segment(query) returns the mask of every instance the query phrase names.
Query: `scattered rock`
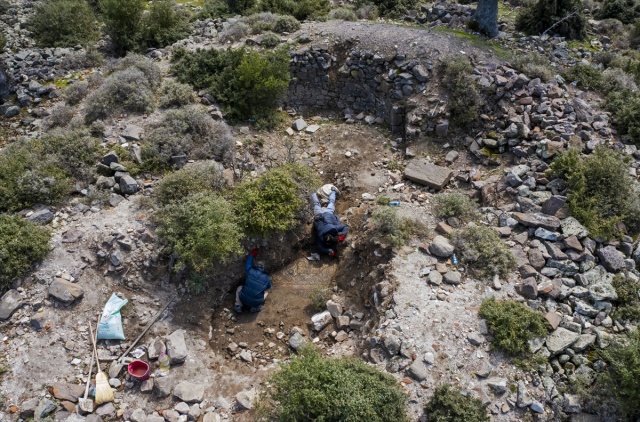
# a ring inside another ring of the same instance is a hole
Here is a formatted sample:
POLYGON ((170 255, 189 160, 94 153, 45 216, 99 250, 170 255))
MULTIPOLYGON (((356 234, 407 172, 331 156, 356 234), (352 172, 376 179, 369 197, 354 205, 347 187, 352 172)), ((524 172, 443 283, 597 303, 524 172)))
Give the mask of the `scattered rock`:
POLYGON ((53 297, 62 302, 67 304, 71 303, 77 299, 82 298, 84 292, 82 288, 77 284, 75 284, 58 277, 56 277, 49 287, 48 294, 53 297))
POLYGON ((21 294, 17 290, 11 289, 4 294, 0 300, 0 320, 5 320, 11 317, 15 311, 24 305, 21 294))
POLYGON ((447 184, 452 176, 453 171, 447 168, 435 165, 425 160, 414 159, 406 166, 404 174, 405 178, 420 184, 439 190, 443 189, 447 184))
POLYGON ((447 258, 451 256, 454 252, 454 248, 451 244, 447 238, 437 235, 439 236, 435 236, 433 240, 429 246, 429 251, 435 256, 443 258, 447 258))
POLYGON ((183 401, 189 403, 200 402, 204 399, 204 394, 205 386, 201 384, 197 384, 186 381, 182 381, 176 385, 173 391, 174 396, 183 401))
POLYGON ((290 347, 296 351, 297 351, 303 346, 306 344, 306 340, 304 338, 300 333, 296 332, 290 337, 290 338, 288 343, 290 347))
POLYGON ((557 355, 571 346, 579 338, 580 334, 573 332, 561 327, 559 327, 547 336, 546 343, 547 348, 553 355, 557 355))
POLYGON ((166 346, 168 353, 170 357, 170 363, 171 365, 183 363, 186 360, 188 353, 184 337, 184 330, 176 330, 165 338, 166 342, 166 346))
POLYGON ((236 397, 238 404, 242 409, 251 410, 253 407, 253 403, 255 395, 253 392, 247 391, 242 391, 237 394, 236 397))
POLYGON ((311 317, 312 326, 313 330, 317 331, 321 331, 325 327, 331 323, 333 319, 329 311, 325 311, 316 314, 311 317))

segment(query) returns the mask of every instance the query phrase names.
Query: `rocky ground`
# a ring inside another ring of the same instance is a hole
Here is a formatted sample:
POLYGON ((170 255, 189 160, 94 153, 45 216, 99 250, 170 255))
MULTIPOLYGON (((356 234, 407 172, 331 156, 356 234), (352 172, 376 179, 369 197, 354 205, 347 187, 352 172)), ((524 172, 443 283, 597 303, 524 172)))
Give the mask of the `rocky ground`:
MULTIPOLYGON (((266 376, 304 342, 312 342, 334 356, 358 356, 395 376, 408 393, 412 420, 424 420, 422 408, 436 387, 446 381, 457 385, 487 402, 493 421, 599 419, 582 413, 578 397, 564 392, 577 380, 590 383, 603 364, 587 352, 607 346, 611 336, 631 328, 609 317, 616 294, 610 279, 618 272, 637 279, 640 251, 631 237, 609 243, 598 242, 565 210, 566 192, 561 180, 548 180, 544 172, 553 156, 571 143, 591 152, 598 144, 613 144, 631 158, 630 173, 636 177, 640 154, 633 146, 618 144, 607 113, 601 112, 591 97, 557 78, 546 83, 519 73, 485 49, 472 46, 453 35, 428 28, 438 25, 460 28, 471 13, 468 6, 442 5, 429 8, 413 19, 423 27, 382 26, 370 23, 309 23, 286 39, 308 38, 311 43, 342 44, 348 41, 362 51, 390 54, 445 56, 463 51, 473 57, 477 82, 494 96, 495 106, 482 131, 472 134, 454 133, 443 119, 432 127, 431 108, 421 101, 407 118, 407 139, 392 137, 369 113, 348 117, 344 124, 342 109, 305 117, 307 128, 298 121, 296 132, 257 133, 248 127, 234 127, 237 154, 247 154, 258 173, 273 159, 285 160, 287 154, 318 169, 324 180, 342 188, 337 211, 352 227, 350 242, 339 261, 308 262, 312 248, 304 241, 285 258, 279 257, 272 294, 261 314, 236 316, 230 312, 234 289, 214 290, 198 296, 172 278, 159 254, 161 248, 149 219, 152 212, 145 200, 158 180, 125 178, 104 206, 86 206, 81 194, 59 208, 25 210, 24 217, 53 227, 52 253, 32 275, 18 282, 0 299, 2 375, 0 419, 108 420, 116 418, 136 422, 254 420, 253 406, 266 376), (130 301, 122 310, 126 341, 100 341, 100 362, 107 369, 169 299, 179 296, 139 345, 151 360, 166 346, 172 359, 170 375, 141 383, 115 372, 110 373, 117 400, 84 417, 75 414, 77 399, 83 394, 90 358, 88 327, 113 291, 130 301), (439 190, 461 189, 481 200, 482 223, 496 228, 518 261, 518 270, 505 279, 477 280, 451 261, 453 249, 444 236, 456 222, 438 222, 433 218, 430 199, 439 190), (554 331, 531 346, 549 361, 537 371, 524 372, 503 355, 490 350, 491 335, 477 313, 481 301, 489 297, 516 299, 544 312, 554 331), (400 201, 399 212, 425 221, 434 233, 393 252, 368 237, 366 220, 380 195, 400 201), (333 290, 325 312, 316 313, 307 295, 320 285, 333 290), (262 144, 242 142, 260 138, 262 144)), ((52 81, 82 78, 96 70, 72 71, 82 49, 34 49, 22 25, 30 9, 16 6, 3 24, 9 31, 8 51, 1 56, 9 78, 20 82, 14 100, 1 106, 4 142, 38 134, 40 123, 61 92, 52 81)), ((105 153, 112 143, 144 143, 144 132, 157 115, 120 117, 105 130, 105 153)), ((561 65, 588 56, 584 51, 572 51, 563 40, 530 38, 517 41, 506 36, 505 46, 545 52, 561 65)), ((216 37, 224 22, 198 22, 191 38, 177 44, 192 48, 219 44, 216 37)), ((166 69, 170 48, 149 53, 166 69)), ((242 280, 241 262, 237 273, 224 275, 229 285, 242 280)), ((437 94, 428 89, 415 97, 437 94)), ((273 244, 263 245, 266 254, 273 244)))

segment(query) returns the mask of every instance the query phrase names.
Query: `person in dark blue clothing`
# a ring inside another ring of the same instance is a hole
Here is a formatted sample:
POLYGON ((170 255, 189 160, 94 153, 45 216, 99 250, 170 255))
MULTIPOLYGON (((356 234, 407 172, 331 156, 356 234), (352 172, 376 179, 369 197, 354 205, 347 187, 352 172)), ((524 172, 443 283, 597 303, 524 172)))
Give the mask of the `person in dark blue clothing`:
POLYGON ((254 264, 254 259, 259 250, 255 249, 249 253, 246 263, 246 275, 245 284, 238 287, 236 291, 236 299, 234 308, 234 312, 241 313, 244 305, 249 308, 251 313, 260 312, 266 299, 272 285, 270 277, 265 272, 263 263, 259 261, 254 264))
POLYGON ((337 192, 336 188, 332 187, 327 207, 322 207, 315 192, 311 196, 314 206, 314 227, 317 237, 316 246, 321 253, 325 253, 332 257, 336 255, 335 250, 338 244, 344 242, 348 230, 348 226, 341 224, 339 217, 335 213, 335 203, 337 192))

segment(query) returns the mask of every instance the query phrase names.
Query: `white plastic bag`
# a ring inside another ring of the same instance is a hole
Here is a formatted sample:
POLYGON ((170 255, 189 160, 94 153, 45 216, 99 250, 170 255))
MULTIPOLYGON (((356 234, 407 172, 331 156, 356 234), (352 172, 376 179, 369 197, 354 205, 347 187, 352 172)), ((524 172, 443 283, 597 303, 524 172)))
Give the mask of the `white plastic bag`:
POLYGON ((128 303, 128 300, 119 298, 114 292, 107 302, 103 310, 98 328, 97 339, 104 339, 125 340, 122 324, 120 310, 124 305, 128 303))

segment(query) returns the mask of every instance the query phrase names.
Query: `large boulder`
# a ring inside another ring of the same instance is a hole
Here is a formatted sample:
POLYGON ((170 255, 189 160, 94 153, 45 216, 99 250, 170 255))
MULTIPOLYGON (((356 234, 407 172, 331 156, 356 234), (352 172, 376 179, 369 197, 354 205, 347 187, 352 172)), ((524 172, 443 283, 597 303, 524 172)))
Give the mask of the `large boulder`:
POLYGON ((127 174, 120 178, 119 185, 121 192, 128 195, 135 194, 139 190, 139 186, 137 182, 131 176, 127 174))

